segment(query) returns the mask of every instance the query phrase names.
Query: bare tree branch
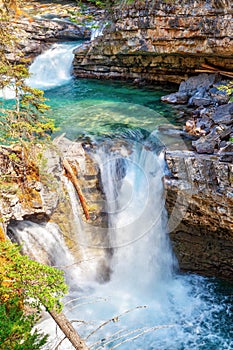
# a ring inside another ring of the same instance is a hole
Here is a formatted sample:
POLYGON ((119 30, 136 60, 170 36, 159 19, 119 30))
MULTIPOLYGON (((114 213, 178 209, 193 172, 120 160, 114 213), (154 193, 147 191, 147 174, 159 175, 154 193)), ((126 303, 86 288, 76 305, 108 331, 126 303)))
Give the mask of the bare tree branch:
MULTIPOLYGON (((135 337, 128 338, 121 342, 113 346, 110 350, 111 350, 115 349, 123 344, 128 343, 126 342, 130 342, 142 336, 147 333, 152 332, 159 329, 174 327, 176 325, 165 325, 161 326, 157 326, 146 329, 142 332, 134 336, 135 337)), ((98 348, 96 349, 98 350, 98 348)))
POLYGON ((66 337, 63 337, 59 343, 58 343, 54 349, 54 350, 58 350, 60 345, 62 344, 62 342, 68 337, 64 336, 66 337))
POLYGON ((67 311, 71 311, 75 309, 76 307, 80 307, 80 306, 93 304, 97 302, 104 301, 105 301, 109 300, 101 297, 98 298, 96 298, 89 302, 84 302, 79 304, 79 303, 74 306, 69 308, 67 311))
POLYGON ((148 307, 146 306, 138 306, 132 309, 130 309, 124 312, 123 313, 116 316, 111 319, 108 320, 104 322, 98 327, 88 335, 85 339, 86 340, 88 339, 100 329, 109 323, 114 322, 114 323, 119 321, 119 318, 137 309, 140 309, 148 307))

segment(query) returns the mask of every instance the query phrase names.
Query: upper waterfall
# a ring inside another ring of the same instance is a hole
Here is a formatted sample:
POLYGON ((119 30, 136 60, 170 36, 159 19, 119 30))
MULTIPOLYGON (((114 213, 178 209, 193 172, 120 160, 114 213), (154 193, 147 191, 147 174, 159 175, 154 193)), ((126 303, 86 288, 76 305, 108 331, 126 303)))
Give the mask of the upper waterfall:
POLYGON ((68 83, 72 77, 71 73, 71 69, 73 58, 73 52, 74 48, 78 46, 77 42, 75 43, 56 43, 49 49, 37 57, 32 64, 29 69, 30 77, 26 81, 29 86, 43 90, 47 90, 68 83))

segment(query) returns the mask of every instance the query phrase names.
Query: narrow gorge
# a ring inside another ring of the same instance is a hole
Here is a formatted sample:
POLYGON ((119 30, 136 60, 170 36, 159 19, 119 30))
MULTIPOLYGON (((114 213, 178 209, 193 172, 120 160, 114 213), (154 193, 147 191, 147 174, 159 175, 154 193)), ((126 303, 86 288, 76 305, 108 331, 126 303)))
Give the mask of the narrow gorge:
MULTIPOLYGON (((50 109, 48 114, 55 122, 56 129, 49 144, 37 145, 27 153, 19 147, 1 146, 0 157, 1 195, 0 200, 0 237, 5 235, 22 246, 22 252, 35 260, 63 269, 70 292, 64 299, 64 313, 91 349, 108 349, 215 350, 233 348, 232 337, 233 214, 232 169, 233 108, 230 94, 221 86, 228 86, 233 75, 233 38, 232 6, 230 1, 172 1, 168 0, 116 5, 109 14, 86 3, 81 26, 66 20, 77 4, 61 3, 55 15, 43 3, 41 15, 32 22, 25 18, 20 20, 19 29, 26 33, 20 45, 30 62, 28 85, 44 90, 50 109), (85 18, 96 11, 98 24, 85 22, 85 18), (30 160, 30 153, 35 153, 36 163, 30 160)), ((52 320, 44 315, 39 327, 49 334, 48 348, 74 349, 56 328, 52 320)), ((12 94, 7 89, 1 94, 5 101, 12 101, 12 94)), ((36 7, 41 1, 34 1, 36 7)))

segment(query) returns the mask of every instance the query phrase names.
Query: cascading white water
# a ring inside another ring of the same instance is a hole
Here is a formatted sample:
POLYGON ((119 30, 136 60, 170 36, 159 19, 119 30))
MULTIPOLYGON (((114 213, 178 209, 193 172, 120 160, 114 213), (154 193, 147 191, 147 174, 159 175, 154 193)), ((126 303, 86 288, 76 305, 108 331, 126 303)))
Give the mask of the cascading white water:
MULTIPOLYGON (((37 88, 43 90, 47 90, 59 86, 66 84, 72 79, 71 71, 73 58, 73 51, 78 45, 77 41, 76 43, 57 43, 40 55, 35 58, 34 62, 30 65, 29 69, 30 77, 26 81, 27 85, 33 88, 37 88)), ((8 99, 15 99, 16 96, 14 83, 12 81, 12 84, 0 90, 0 98, 7 100, 8 99)))
POLYGON ((41 262, 47 264, 54 266, 64 266, 68 263, 73 263, 73 258, 69 251, 66 247, 64 240, 60 231, 57 225, 52 223, 48 223, 45 225, 41 225, 28 221, 21 221, 16 226, 12 226, 8 232, 12 240, 16 240, 19 244, 23 244, 22 248, 23 252, 29 254, 31 258, 41 262), (56 251, 56 254, 53 253, 56 251))
POLYGON ((76 43, 59 43, 53 45, 50 49, 46 51, 37 57, 29 68, 30 78, 26 81, 29 86, 43 90, 47 90, 67 83, 72 79, 71 72, 71 66, 73 58, 73 49, 79 45, 76 43))
POLYGON ((39 224, 27 220, 19 222, 17 225, 12 225, 8 230, 8 234, 11 239, 22 245, 22 253, 29 255, 33 259, 44 264, 47 264, 64 270, 69 279, 69 284, 71 288, 76 282, 74 276, 80 273, 78 264, 75 264, 75 260, 65 243, 65 241, 59 228, 55 223, 39 224))
MULTIPOLYGON (((90 335, 87 340, 92 350, 101 349, 115 349, 121 343, 120 350, 232 350, 233 342, 228 330, 232 317, 231 307, 224 294, 217 298, 213 281, 193 275, 180 275, 174 273, 175 260, 171 251, 169 240, 165 230, 166 222, 162 181, 164 163, 162 154, 158 156, 148 145, 137 142, 124 142, 117 140, 108 140, 99 146, 94 156, 99 165, 105 194, 109 221, 109 228, 93 227, 93 237, 102 232, 102 236, 108 235, 109 240, 96 239, 93 243, 93 251, 99 250, 98 259, 106 247, 106 242, 110 242, 114 254, 109 259, 110 282, 99 284, 94 277, 97 272, 96 256, 91 260, 90 249, 86 254, 86 229, 83 225, 77 209, 79 203, 71 184, 67 185, 73 212, 76 219, 74 223, 77 228, 77 240, 81 240, 82 255, 86 261, 84 267, 79 265, 77 259, 67 247, 58 227, 53 224, 41 225, 29 222, 23 222, 11 227, 17 240, 23 244, 26 253, 38 260, 58 266, 65 270, 67 283, 70 287, 70 293, 66 299, 64 311, 71 320, 84 320, 89 323, 77 328, 83 337, 90 335), (104 322, 105 326, 99 328, 98 332, 90 334, 104 322)), ((35 74, 29 79, 29 84, 46 90, 67 83, 71 79, 70 70, 73 55, 72 51, 77 44, 56 44, 36 59, 30 69, 35 74)), ((106 107, 112 112, 104 122, 106 125, 112 117, 114 124, 127 118, 131 124, 135 111, 140 110, 142 125, 146 125, 148 118, 158 121, 158 115, 151 109, 127 103, 118 102, 118 107, 111 101, 106 107)), ((48 318, 40 325, 44 332, 55 336, 48 345, 50 350, 55 349, 59 342, 56 327, 52 328, 52 321, 48 318)), ((91 115, 85 113, 84 118, 91 122, 91 118, 99 120, 99 116, 104 110, 96 110, 96 105, 91 107, 91 115)), ((82 115, 76 114, 72 126, 75 130, 75 123, 81 124, 82 115)), ((59 348, 64 350, 73 349, 69 343, 64 341, 59 348)), ((87 230, 92 230, 90 223, 87 230)))
MULTIPOLYGON (((188 350, 192 349, 205 350, 230 350, 232 344, 215 325, 216 320, 226 306, 215 302, 211 284, 203 277, 175 275, 174 270, 175 262, 165 230, 166 215, 164 208, 163 188, 161 179, 163 175, 164 162, 162 154, 158 155, 146 145, 136 142, 125 142, 107 139, 95 152, 94 156, 100 167, 102 182, 106 196, 106 206, 109 218, 108 236, 114 251, 109 263, 112 271, 110 281, 104 284, 86 278, 86 271, 73 266, 73 259, 60 236, 48 227, 41 229, 39 225, 32 224, 33 234, 27 234, 28 226, 15 229, 16 236, 24 237, 27 244, 27 252, 39 251, 41 246, 43 251, 50 251, 46 256, 57 264, 58 259, 65 266, 70 265, 66 280, 71 287, 70 295, 65 299, 65 312, 70 320, 84 320, 85 324, 80 327, 81 322, 74 323, 83 337, 88 336, 87 342, 91 349, 114 349, 118 347, 122 350, 188 350), (50 241, 54 245, 62 246, 61 250, 51 248, 50 241), (92 331, 99 327, 97 332, 92 331)), ((54 349, 59 341, 55 326, 49 318, 41 323, 40 328, 51 334, 49 348, 54 349)), ((60 349, 67 350, 73 348, 67 341, 61 343, 60 349)), ((76 198, 72 198, 73 206, 76 198)))
POLYGON ((174 263, 174 259, 165 230, 165 219, 162 177, 164 174, 164 163, 163 154, 157 157, 156 153, 146 149, 140 142, 134 142, 128 150, 122 147, 114 152, 108 151, 108 147, 114 146, 115 141, 110 141, 110 146, 108 142, 97 152, 96 159, 98 160, 101 171, 101 176, 107 200, 107 206, 109 221, 108 235, 110 236, 111 247, 115 249, 113 261, 113 278, 131 291, 133 287, 139 293, 143 292, 148 293, 153 290, 153 285, 159 281, 170 279, 172 274, 174 263), (135 278, 136 274, 144 277, 143 284, 139 279, 135 278), (129 152, 127 157, 121 155, 126 153, 129 152))

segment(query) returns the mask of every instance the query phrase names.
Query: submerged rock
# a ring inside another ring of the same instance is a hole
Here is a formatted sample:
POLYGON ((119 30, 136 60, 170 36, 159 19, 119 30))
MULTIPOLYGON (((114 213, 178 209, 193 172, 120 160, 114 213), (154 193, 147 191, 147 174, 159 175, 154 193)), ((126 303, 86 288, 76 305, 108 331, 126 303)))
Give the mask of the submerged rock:
POLYGON ((178 93, 173 93, 166 96, 164 96, 160 99, 164 102, 174 104, 186 104, 188 101, 188 94, 185 92, 176 92, 178 93))

